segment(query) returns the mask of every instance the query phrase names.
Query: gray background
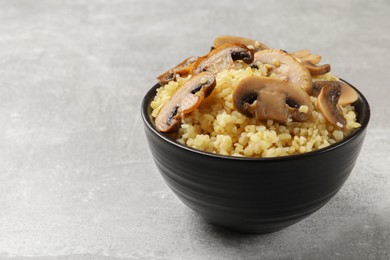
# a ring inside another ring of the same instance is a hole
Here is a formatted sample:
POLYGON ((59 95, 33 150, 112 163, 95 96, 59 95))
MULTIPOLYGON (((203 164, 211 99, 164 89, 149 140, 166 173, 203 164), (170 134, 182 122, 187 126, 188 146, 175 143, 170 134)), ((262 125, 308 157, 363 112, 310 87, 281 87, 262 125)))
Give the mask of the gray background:
POLYGON ((33 257, 43 259, 190 259, 390 259, 390 122, 389 117, 390 47, 390 0, 369 1, 338 0, 320 1, 205 1, 159 1, 143 0, 121 1, 18 1, 0 1, 0 258, 16 258, 33 257), (223 34, 239 35, 257 39, 273 47, 292 51, 306 48, 323 56, 323 62, 331 64, 333 72, 354 84, 367 96, 372 108, 372 118, 364 146, 352 175, 338 194, 322 209, 303 221, 279 232, 265 235, 245 235, 230 232, 208 224, 180 202, 166 186, 153 163, 144 135, 140 113, 140 102, 147 90, 156 82, 155 77, 187 56, 205 54, 208 50, 214 37, 223 34))

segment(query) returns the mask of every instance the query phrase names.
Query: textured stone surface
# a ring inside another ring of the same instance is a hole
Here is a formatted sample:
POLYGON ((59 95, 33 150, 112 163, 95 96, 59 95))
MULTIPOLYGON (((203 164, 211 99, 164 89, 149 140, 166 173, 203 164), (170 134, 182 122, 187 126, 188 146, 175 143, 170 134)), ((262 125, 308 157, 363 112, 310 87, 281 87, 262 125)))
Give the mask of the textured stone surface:
POLYGON ((224 1, 161 1, 142 0, 120 1, 15 1, 0 1, 0 258, 73 259, 375 259, 390 259, 390 124, 389 118, 390 19, 390 2, 386 0, 370 1, 337 0, 321 1, 224 1), (153 163, 144 138, 140 113, 140 103, 144 94, 155 82, 155 76, 186 57, 207 52, 214 36, 223 34, 239 35, 258 39, 272 46, 288 50, 310 49, 323 55, 323 62, 331 63, 333 72, 354 84, 366 95, 372 106, 372 118, 365 144, 353 173, 342 189, 330 203, 307 219, 280 232, 264 235, 245 235, 230 232, 208 224, 182 204, 166 186, 153 163))

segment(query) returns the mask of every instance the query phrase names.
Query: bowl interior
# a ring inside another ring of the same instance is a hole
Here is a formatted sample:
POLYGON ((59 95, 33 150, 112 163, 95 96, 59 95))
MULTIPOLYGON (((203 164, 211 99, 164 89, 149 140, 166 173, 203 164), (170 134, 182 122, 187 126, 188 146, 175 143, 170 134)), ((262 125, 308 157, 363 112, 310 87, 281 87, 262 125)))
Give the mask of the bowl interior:
POLYGON ((313 213, 327 203, 338 191, 351 173, 363 141, 365 132, 370 116, 370 108, 364 96, 358 90, 359 98, 354 104, 358 115, 357 120, 362 126, 345 139, 325 148, 301 154, 269 158, 240 157, 219 155, 197 150, 181 144, 167 134, 159 132, 156 128, 151 114, 152 110, 150 105, 159 86, 157 83, 146 95, 142 103, 142 114, 145 125, 145 130, 151 151, 156 164, 165 181, 180 200, 210 222, 236 231, 254 233, 263 233, 276 231, 293 224, 313 213))
POLYGON ((369 104, 367 100, 361 92, 356 88, 352 85, 346 81, 341 79, 344 82, 348 84, 357 91, 359 97, 357 101, 353 103, 355 110, 357 113, 357 120, 362 126, 359 128, 346 138, 327 147, 317 150, 300 154, 284 156, 269 158, 264 158, 258 157, 254 158, 250 157, 240 157, 230 156, 215 154, 195 149, 182 144, 176 141, 168 134, 158 131, 155 125, 153 117, 151 115, 152 109, 150 105, 156 95, 156 91, 160 86, 158 83, 151 88, 147 93, 142 101, 141 110, 142 115, 144 122, 148 128, 150 128, 154 133, 167 142, 168 142, 183 149, 189 150, 196 153, 200 153, 206 155, 214 157, 218 157, 236 160, 279 160, 289 158, 293 159, 293 158, 305 156, 309 156, 314 153, 319 153, 328 151, 334 149, 339 146, 349 141, 364 132, 368 124, 370 117, 371 112, 369 104))

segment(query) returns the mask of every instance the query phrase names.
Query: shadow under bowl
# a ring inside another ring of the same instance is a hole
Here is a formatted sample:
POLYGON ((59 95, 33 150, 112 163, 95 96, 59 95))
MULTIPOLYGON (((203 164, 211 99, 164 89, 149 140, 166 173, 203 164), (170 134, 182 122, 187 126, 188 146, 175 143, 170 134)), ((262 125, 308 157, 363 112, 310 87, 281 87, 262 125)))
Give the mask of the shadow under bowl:
POLYGON ((325 148, 303 154, 271 158, 259 158, 224 156, 200 151, 178 143, 166 134, 159 132, 156 128, 152 117, 150 104, 156 94, 157 84, 144 97, 141 109, 145 132, 151 153, 158 169, 167 184, 182 202, 205 218, 208 222, 222 226, 231 230, 249 233, 265 233, 277 231, 298 222, 324 206, 340 189, 349 176, 356 162, 364 140, 370 116, 370 107, 364 96, 355 88, 359 95, 359 99, 353 104, 358 115, 357 120, 362 126, 343 140, 325 148))

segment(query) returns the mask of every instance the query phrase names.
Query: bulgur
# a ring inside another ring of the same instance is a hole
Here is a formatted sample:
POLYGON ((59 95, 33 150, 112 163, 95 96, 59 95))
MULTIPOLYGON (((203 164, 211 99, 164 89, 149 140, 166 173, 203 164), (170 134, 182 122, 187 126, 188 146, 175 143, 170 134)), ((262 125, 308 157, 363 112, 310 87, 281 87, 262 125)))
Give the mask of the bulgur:
MULTIPOLYGON (((241 62, 235 62, 237 69, 226 70, 216 74, 217 85, 209 97, 194 111, 182 119, 182 123, 177 134, 177 141, 187 146, 207 152, 233 156, 266 157, 284 156, 308 152, 323 148, 343 139, 361 125, 356 122, 356 114, 353 106, 349 105, 342 108, 347 122, 346 127, 342 129, 337 129, 326 121, 322 113, 315 108, 310 117, 306 122, 293 122, 289 120, 284 124, 269 120, 262 122, 239 113, 235 108, 232 99, 232 93, 238 82, 243 79, 250 76, 261 76, 266 77, 269 69, 276 65, 264 64, 257 68, 252 68, 241 62)), ((164 103, 174 94, 176 90, 192 77, 191 76, 183 77, 177 76, 177 81, 171 81, 157 90, 157 94, 151 104, 153 111, 151 116, 156 117, 164 103)), ((340 80, 330 73, 321 76, 313 77, 313 81, 322 80, 340 80)), ((316 108, 317 97, 310 96, 311 101, 316 108)), ((276 77, 272 73, 269 77, 276 77)), ((302 111, 306 110, 303 106, 302 111)))

